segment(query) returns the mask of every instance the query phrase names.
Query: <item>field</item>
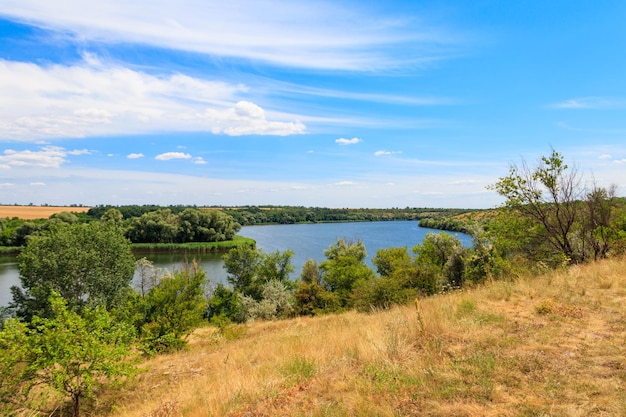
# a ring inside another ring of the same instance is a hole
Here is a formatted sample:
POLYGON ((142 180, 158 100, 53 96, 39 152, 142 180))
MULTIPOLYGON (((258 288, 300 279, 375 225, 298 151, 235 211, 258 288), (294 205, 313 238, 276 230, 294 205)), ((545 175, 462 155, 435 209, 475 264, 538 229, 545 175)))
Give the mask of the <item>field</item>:
POLYGON ((435 296, 391 310, 365 314, 353 312, 320 317, 256 323, 228 328, 221 332, 209 327, 196 330, 186 351, 153 357, 142 364, 143 372, 127 386, 104 393, 90 415, 118 417, 293 416, 626 416, 626 257, 531 277, 518 277, 472 289, 435 296))
POLYGON ((77 207, 55 206, 20 206, 2 205, 0 208, 0 218, 11 218, 15 217, 26 220, 47 218, 56 213, 68 211, 73 212, 85 212, 89 210, 89 207, 77 207))

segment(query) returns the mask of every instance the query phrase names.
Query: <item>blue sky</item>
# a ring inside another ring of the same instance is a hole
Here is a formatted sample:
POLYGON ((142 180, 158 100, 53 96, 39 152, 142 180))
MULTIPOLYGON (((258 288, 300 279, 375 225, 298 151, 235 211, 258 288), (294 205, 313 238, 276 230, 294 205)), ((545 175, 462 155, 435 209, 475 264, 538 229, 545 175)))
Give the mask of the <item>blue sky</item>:
POLYGON ((487 186, 508 173, 508 165, 526 160, 531 165, 555 148, 586 177, 602 186, 617 185, 619 195, 626 195, 626 3, 622 1, 368 1, 262 1, 132 0, 78 1, 2 0, 0 10, 0 204, 103 204, 292 205, 338 207, 443 207, 490 208, 502 202, 487 186))

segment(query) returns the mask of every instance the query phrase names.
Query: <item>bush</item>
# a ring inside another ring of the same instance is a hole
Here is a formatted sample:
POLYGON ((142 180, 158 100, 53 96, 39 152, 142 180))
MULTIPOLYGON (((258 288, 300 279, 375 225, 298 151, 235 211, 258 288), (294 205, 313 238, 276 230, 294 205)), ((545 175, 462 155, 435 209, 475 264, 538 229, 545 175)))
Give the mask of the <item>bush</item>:
POLYGON ((207 279, 202 268, 193 264, 183 269, 175 271, 171 276, 163 277, 157 285, 149 290, 145 298, 146 313, 140 329, 140 333, 148 352, 160 352, 180 349, 186 344, 185 339, 201 322, 206 312, 206 301, 204 297, 204 285, 207 279))
POLYGON ((404 304, 409 300, 415 298, 417 294, 417 290, 410 288, 404 288, 398 280, 383 277, 360 282, 353 290, 351 294, 351 302, 353 307, 360 311, 370 311, 374 309, 387 309, 397 304, 404 304))
POLYGON ((328 291, 320 285, 314 282, 299 282, 294 293, 294 311, 296 315, 309 315, 311 316, 338 311, 341 307, 341 301, 338 295, 328 291))

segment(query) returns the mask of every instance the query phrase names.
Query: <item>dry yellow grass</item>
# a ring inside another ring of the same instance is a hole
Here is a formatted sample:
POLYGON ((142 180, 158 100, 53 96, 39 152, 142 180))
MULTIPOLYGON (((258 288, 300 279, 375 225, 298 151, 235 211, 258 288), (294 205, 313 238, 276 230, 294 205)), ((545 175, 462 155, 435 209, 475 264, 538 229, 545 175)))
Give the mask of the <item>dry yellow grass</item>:
POLYGON ((76 207, 54 206, 22 206, 0 205, 0 218, 11 218, 15 217, 27 220, 47 218, 54 214, 62 212, 85 212, 89 210, 89 207, 76 207))
POLYGON ((230 339, 210 328, 199 329, 193 336, 188 350, 175 354, 155 357, 143 363, 144 372, 127 387, 101 396, 100 407, 93 414, 115 417, 292 416, 626 416, 626 258, 582 266, 539 277, 496 282, 483 287, 420 300, 417 304, 369 314, 354 313, 271 322, 259 322, 232 329, 239 337, 230 339))

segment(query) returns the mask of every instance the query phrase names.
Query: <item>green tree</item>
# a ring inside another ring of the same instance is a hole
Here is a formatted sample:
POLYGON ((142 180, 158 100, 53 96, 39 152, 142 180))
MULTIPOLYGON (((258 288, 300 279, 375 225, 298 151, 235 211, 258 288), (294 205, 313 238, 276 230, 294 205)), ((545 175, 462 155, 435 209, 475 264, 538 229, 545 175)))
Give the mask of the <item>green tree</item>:
POLYGON ((202 268, 194 263, 180 270, 175 270, 171 276, 162 277, 157 285, 151 288, 145 296, 145 305, 146 311, 144 321, 140 329, 140 334, 146 346, 149 351, 167 351, 180 348, 186 344, 185 338, 203 321, 207 305, 204 295, 204 288, 206 281, 206 275, 202 268))
POLYGON ((320 285, 322 280, 322 274, 316 261, 312 259, 307 259, 303 265, 300 276, 300 281, 307 283, 314 283, 320 285))
POLYGON ((161 209, 155 211, 147 212, 139 217, 135 217, 130 220, 127 233, 128 238, 134 243, 174 243, 178 232, 178 217, 172 213, 171 209, 161 209))
POLYGON ((134 336, 132 327, 114 320, 103 306, 85 309, 82 316, 69 309, 65 300, 58 294, 54 292, 50 295, 51 316, 46 318, 34 316, 30 327, 14 319, 10 319, 5 327, 0 333, 0 350, 2 354, 0 373, 3 381, 1 394, 5 410, 17 411, 19 407, 37 410, 47 402, 33 397, 40 389, 32 389, 42 385, 52 389, 70 400, 73 417, 79 417, 81 408, 81 400, 92 396, 96 387, 105 383, 115 381, 133 374, 134 368, 132 361, 127 360, 131 354, 130 346, 134 336))
POLYGON ((100 217, 101 221, 111 223, 117 227, 121 227, 123 223, 123 215, 120 210, 119 210, 115 208, 109 208, 109 209, 105 211, 103 215, 100 217))
POLYGON ((300 281, 297 285, 293 295, 294 299, 294 313, 297 315, 310 315, 310 316, 328 313, 335 312, 341 309, 341 301, 338 295, 328 290, 316 282, 312 282, 300 281))
POLYGON ((241 296, 230 288, 225 286, 221 283, 218 283, 216 287, 212 292, 208 302, 207 314, 208 318, 212 323, 220 325, 226 322, 244 322, 246 318, 241 303, 241 296))
POLYGON ((399 248, 387 248, 378 250, 372 261, 375 266, 376 266, 378 274, 383 277, 391 277, 397 275, 402 271, 410 269, 414 269, 410 255, 405 247, 401 247, 399 248))
POLYGON ((360 241, 354 242, 349 242, 344 239, 339 239, 336 243, 330 246, 324 253, 327 259, 321 262, 320 267, 322 274, 322 283, 326 289, 337 294, 341 301, 343 307, 349 305, 349 295, 357 281, 368 280, 375 276, 374 272, 365 262, 367 254, 364 244, 360 241))
POLYGON ((417 292, 415 289, 403 287, 402 282, 394 278, 382 277, 377 277, 364 281, 359 281, 355 286, 350 295, 351 299, 351 305, 358 310, 366 312, 376 309, 387 309, 395 305, 405 303, 416 296, 417 292))
POLYGON ((413 251, 416 255, 415 261, 418 267, 420 273, 425 279, 424 281, 426 293, 431 294, 438 292, 437 286, 443 285, 454 288, 458 288, 462 287, 465 278, 464 273, 464 264, 463 257, 467 254, 459 239, 456 237, 447 233, 427 233, 422 243, 413 248, 413 251))
POLYGON ((261 288, 261 296, 258 301, 250 297, 244 296, 242 299, 242 306, 245 313, 246 319, 259 319, 269 320, 288 317, 293 311, 293 299, 291 291, 282 281, 272 280, 263 284, 261 288))
POLYGON ((573 264, 604 257, 608 254, 613 242, 622 238, 614 227, 613 209, 615 197, 614 188, 604 189, 594 185, 590 191, 586 191, 583 185, 583 179, 575 167, 571 168, 566 164, 563 156, 554 149, 550 156, 542 157, 536 167, 530 168, 524 161, 520 167, 512 165, 509 170, 509 175, 501 178, 491 187, 506 199, 504 206, 519 218, 525 228, 523 232, 518 229, 501 227, 502 231, 511 233, 501 238, 507 239, 509 245, 534 261, 542 261, 552 265, 567 263, 573 264), (529 236, 518 245, 512 243, 518 235, 523 233, 529 236))
POLYGON ((289 290, 293 289, 293 284, 289 278, 291 272, 293 272, 293 266, 291 262, 293 255, 293 251, 276 251, 265 254, 261 249, 246 247, 239 247, 230 251, 223 256, 224 262, 224 267, 228 273, 227 278, 228 282, 232 285, 234 290, 257 301, 261 301, 263 288, 266 284, 272 281, 280 282, 289 290))
POLYGON ((231 250, 223 256, 224 266, 227 272, 227 280, 232 285, 234 290, 245 295, 251 295, 255 293, 257 274, 260 261, 260 250, 253 248, 241 246, 231 250))
POLYGON ((32 236, 18 258, 21 288, 12 287, 13 300, 12 307, 16 308, 17 315, 29 321, 32 316, 50 317, 50 305, 48 299, 54 290, 67 301, 69 309, 79 310, 88 305, 102 305, 108 310, 123 303, 135 270, 135 260, 128 241, 119 230, 109 225, 95 222, 88 224, 59 224, 38 236, 32 236))
POLYGON ((61 212, 53 214, 49 217, 50 220, 54 220, 59 221, 65 223, 73 224, 78 222, 78 217, 74 213, 66 211, 62 212, 61 212))

